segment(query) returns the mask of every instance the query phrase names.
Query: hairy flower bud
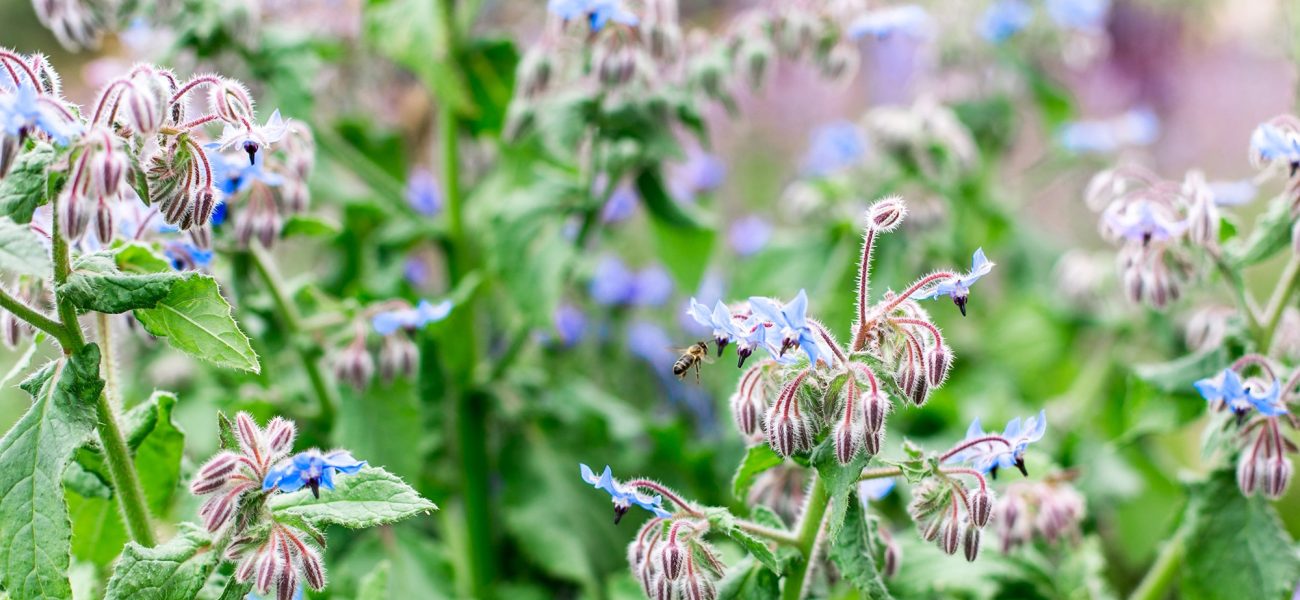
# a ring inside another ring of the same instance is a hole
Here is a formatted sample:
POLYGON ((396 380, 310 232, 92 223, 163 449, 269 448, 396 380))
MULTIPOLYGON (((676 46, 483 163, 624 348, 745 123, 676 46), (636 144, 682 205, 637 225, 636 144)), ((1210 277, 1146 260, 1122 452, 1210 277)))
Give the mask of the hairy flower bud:
POLYGON ((929 520, 921 531, 921 537, 928 542, 932 542, 938 539, 941 532, 946 521, 942 516, 937 516, 929 520))
POLYGON ((931 387, 939 387, 946 379, 952 359, 952 351, 945 345, 941 344, 937 344, 929 351, 926 362, 928 382, 931 387))
POLYGON ((674 583, 661 573, 655 575, 651 584, 652 588, 652 592, 649 596, 655 600, 676 600, 676 587, 674 583))
POLYGON ((962 546, 965 558, 969 562, 974 562, 978 556, 980 543, 981 533, 981 529, 972 523, 966 526, 963 535, 962 542, 962 546))
POLYGON ((254 121, 254 112, 253 103, 247 90, 240 82, 229 79, 221 78, 218 83, 211 86, 208 97, 210 110, 222 120, 235 125, 243 125, 254 121))
POLYGON ((985 488, 981 488, 970 494, 970 516, 973 523, 979 527, 983 527, 987 525, 991 515, 993 502, 992 493, 985 488))
POLYGON ((746 392, 733 394, 731 398, 731 406, 734 418, 739 430, 746 436, 753 435, 762 425, 764 405, 762 398, 754 389, 746 392))
POLYGON ((878 430, 864 433, 863 439, 864 445, 864 449, 867 455, 874 456, 880 454, 882 444, 884 437, 884 428, 878 430))
POLYGON ((1251 459, 1245 452, 1238 459, 1236 476, 1238 485, 1242 493, 1247 496, 1253 495, 1257 488, 1259 482, 1256 461, 1251 459))
POLYGON ((873 204, 868 210, 870 225, 879 231, 886 232, 892 230, 902 222, 906 215, 906 208, 901 197, 891 196, 880 200, 873 204))
POLYGON ((930 386, 925 374, 927 370, 923 360, 918 360, 914 363, 905 363, 901 365, 896 376, 896 382, 900 388, 917 407, 922 406, 928 398, 930 386))
POLYGON ((195 192, 193 200, 193 223, 201 226, 208 224, 217 205, 215 190, 209 185, 195 192))
POLYGON ((114 236, 114 214, 112 209, 108 202, 102 197, 98 199, 94 216, 94 226, 96 237, 102 245, 107 245, 111 243, 114 236))
POLYGON ((673 539, 671 532, 670 539, 659 549, 657 560, 659 568, 667 579, 671 581, 676 581, 682 576, 687 559, 686 552, 679 540, 673 539))
POLYGON ((1288 487, 1293 468, 1290 460, 1279 453, 1266 461, 1266 475, 1263 479, 1263 493, 1270 499, 1276 499, 1281 497, 1288 487))
POLYGON ((94 152, 89 161, 92 185, 91 190, 95 195, 110 198, 116 198, 124 181, 129 168, 128 156, 122 150, 115 150, 111 145, 107 147, 94 152))
POLYGON ((769 444, 780 456, 787 456, 811 448, 811 427, 799 407, 798 390, 808 371, 805 371, 785 386, 777 400, 768 411, 765 420, 769 444))
POLYGON ((373 376, 375 368, 374 361, 365 346, 363 338, 359 337, 337 354, 334 363, 334 372, 338 379, 349 384, 358 391, 364 390, 369 384, 373 376))
POLYGON ((842 421, 836 425, 832 434, 833 438, 836 457, 840 464, 847 465, 852 462, 858 452, 863 435, 862 428, 854 421, 846 422, 842 421))
POLYGON ((888 529, 882 528, 879 531, 884 547, 884 552, 882 569, 882 574, 888 578, 896 575, 900 565, 902 557, 901 549, 888 529))
POLYGON ((953 555, 957 550, 962 537, 962 528, 961 524, 955 517, 944 519, 938 542, 939 546, 946 554, 953 555))
POLYGON ((62 232, 67 239, 74 242, 80 240, 85 234, 89 221, 84 199, 78 196, 65 193, 63 198, 59 205, 58 224, 62 232))
POLYGON ((890 408, 890 404, 887 396, 880 390, 875 390, 866 395, 864 407, 865 427, 868 432, 877 432, 882 430, 885 422, 886 416, 890 408))
POLYGON ((290 214, 299 214, 305 211, 308 207, 310 203, 310 192, 309 187, 302 181, 297 179, 287 178, 281 183, 280 192, 286 211, 290 214))
POLYGON ((3 332, 5 345, 10 349, 14 349, 20 344, 24 337, 23 322, 11 313, 7 311, 0 311, 0 331, 3 332))
POLYGON ((395 334, 386 337, 379 354, 379 369, 381 377, 385 382, 391 382, 397 377, 409 378, 414 375, 418 367, 419 351, 415 344, 403 335, 395 334))

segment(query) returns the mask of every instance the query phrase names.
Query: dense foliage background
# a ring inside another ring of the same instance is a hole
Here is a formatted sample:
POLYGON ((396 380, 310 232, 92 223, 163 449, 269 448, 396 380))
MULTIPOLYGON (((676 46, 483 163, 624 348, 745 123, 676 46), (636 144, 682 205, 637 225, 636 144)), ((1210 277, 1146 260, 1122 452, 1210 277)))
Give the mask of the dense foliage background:
MULTIPOLYGON (((1280 597, 1300 580, 1294 536, 1300 533, 1300 492, 1246 501, 1201 442, 1211 420, 1194 384, 1258 345, 1232 312, 1234 282, 1265 300, 1289 268, 1290 218, 1268 204, 1287 178, 1261 179, 1249 159, 1255 125, 1296 109, 1295 13, 1278 1, 1025 1, 1026 21, 1005 36, 990 32, 989 3, 921 3, 925 21, 852 36, 835 29, 834 52, 769 49, 743 19, 754 3, 681 1, 675 67, 646 55, 631 59, 632 76, 599 72, 620 47, 595 33, 564 28, 544 2, 393 0, 124 2, 100 42, 74 52, 54 38, 27 2, 0 3, 0 42, 20 53, 45 52, 64 78, 64 96, 84 107, 102 84, 144 60, 185 74, 217 71, 249 85, 263 120, 274 109, 310 128, 316 143, 310 209, 259 259, 219 227, 211 269, 261 360, 260 374, 213 367, 115 322, 121 396, 127 409, 163 388, 176 394, 175 423, 184 431, 183 480, 218 449, 217 413, 296 418, 300 447, 342 448, 403 478, 441 510, 375 530, 329 530, 329 587, 308 597, 356 598, 363 581, 387 591, 375 597, 641 598, 624 553, 645 514, 613 524, 608 499, 578 478, 578 463, 656 479, 698 503, 749 515, 753 501, 733 494, 733 476, 750 442, 733 426, 729 401, 739 377, 732 351, 682 381, 670 373, 679 348, 711 336, 685 313, 690 303, 807 293, 811 311, 833 332, 852 324, 864 210, 879 197, 901 194, 910 206, 906 223, 875 246, 874 290, 898 289, 932 268, 965 266, 979 246, 998 265, 973 294, 965 317, 945 300, 926 305, 957 356, 948 380, 921 410, 896 410, 883 455, 901 456, 905 439, 936 451, 953 446, 977 417, 994 430, 1013 417, 1047 412, 1047 434, 1028 451, 1029 479, 1064 478, 1084 495, 1087 509, 1078 534, 1001 553, 990 530, 978 562, 945 555, 913 531, 906 485, 870 505, 901 551, 899 569, 885 582, 895 597, 1114 598, 1136 589, 1174 532, 1197 531, 1154 597, 1226 598, 1248 589, 1280 597), (1199 263, 1168 307, 1128 301, 1115 255, 1083 197, 1091 176, 1118 164, 1137 164, 1177 183, 1193 167, 1213 183, 1247 185, 1247 203, 1225 208, 1220 238, 1234 260, 1225 273, 1199 263), (385 368, 370 318, 391 299, 451 301, 450 315, 410 333, 419 351, 417 375, 349 382, 355 331, 385 368), (1090 24, 1057 17, 1061 5, 1101 11, 1090 24), (262 258, 270 259, 281 289, 264 284, 262 258)), ((128 535, 109 501, 67 490, 77 597, 99 597, 128 535)), ((163 533, 193 519, 199 500, 181 492, 152 509, 163 533)), ((15 423, 31 403, 14 376, 0 393, 0 422, 15 423)), ((1286 363, 1300 353, 1300 320, 1285 316, 1271 356, 1286 363)), ((32 359, 22 346, 5 357, 20 370, 59 354, 45 343, 32 359)), ((774 2, 764 9, 823 13, 821 2, 774 2)), ((841 580, 816 590, 845 599, 857 593, 841 580)), ((724 563, 738 564, 745 551, 720 540, 724 563)), ((1000 491, 1022 475, 1004 470, 992 484, 1000 491)), ((645 32, 645 3, 628 2, 645 32)))

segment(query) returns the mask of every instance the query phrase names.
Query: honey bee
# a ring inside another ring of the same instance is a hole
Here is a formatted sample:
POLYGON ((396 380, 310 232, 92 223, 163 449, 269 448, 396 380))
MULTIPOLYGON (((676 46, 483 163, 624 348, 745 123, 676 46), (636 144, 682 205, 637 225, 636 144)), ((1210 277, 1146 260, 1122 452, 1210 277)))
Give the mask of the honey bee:
POLYGON ((693 368, 695 369, 696 378, 698 384, 700 378, 699 374, 702 363, 710 363, 714 360, 709 354, 708 346, 707 342, 699 341, 687 348, 680 350, 681 355, 673 365, 673 374, 677 376, 680 380, 684 380, 688 372, 693 368))

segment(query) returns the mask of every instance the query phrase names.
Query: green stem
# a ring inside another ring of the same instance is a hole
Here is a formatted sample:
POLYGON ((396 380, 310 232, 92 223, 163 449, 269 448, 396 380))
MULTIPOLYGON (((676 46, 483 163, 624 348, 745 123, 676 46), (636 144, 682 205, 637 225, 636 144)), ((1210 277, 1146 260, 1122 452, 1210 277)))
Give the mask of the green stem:
POLYGON ((1240 273, 1227 264, 1222 255, 1216 251, 1211 251, 1210 254, 1232 293, 1240 311, 1246 319, 1247 330, 1258 341, 1262 336, 1262 330, 1257 313, 1257 308, 1249 294, 1240 273))
MULTIPOLYGON (((149 513, 130 452, 117 420, 117 416, 106 394, 100 394, 96 402, 97 430, 118 503, 129 534, 134 541, 142 546, 151 547, 155 544, 149 513)), ((71 301, 58 295, 57 290, 67 279, 71 271, 71 259, 70 248, 58 225, 59 220, 55 217, 52 231, 55 301, 65 337, 58 337, 66 355, 85 345, 85 339, 78 320, 77 310, 71 301)), ((53 207, 54 214, 58 215, 57 198, 53 207)))
POLYGON ((754 522, 742 519, 737 519, 736 524, 738 528, 752 534, 780 544, 799 547, 800 543, 800 539, 790 532, 780 530, 758 524, 754 522))
POLYGON ((64 326, 57 321, 32 308, 0 287, 0 306, 9 311, 17 317, 53 337, 65 348, 76 348, 74 340, 64 326))
MULTIPOLYGON (((456 436, 460 460, 466 525, 467 560, 469 568, 469 590, 472 596, 481 600, 491 600, 494 562, 491 534, 491 512, 488 476, 490 471, 487 445, 489 396, 473 389, 473 381, 479 359, 478 331, 472 297, 457 307, 452 325, 461 353, 468 358, 468 369, 455 388, 456 436)), ((438 130, 442 178, 447 212, 451 266, 450 272, 453 288, 473 270, 474 259, 471 245, 466 235, 458 156, 459 122, 454 108, 444 102, 438 108, 438 130)), ((436 59, 455 65, 459 40, 457 33, 455 0, 440 0, 435 10, 435 29, 443 43, 436 59)))
POLYGON ((814 561, 812 555, 829 503, 828 492, 824 483, 814 472, 812 475, 813 481, 797 533, 798 542, 797 546, 805 559, 791 570, 785 580, 782 596, 783 600, 800 600, 806 578, 811 570, 814 561))
POLYGON ((291 343, 296 350, 317 399, 319 407, 318 421, 320 426, 327 432, 332 425, 339 401, 332 386, 327 381, 319 364, 318 357, 322 353, 319 345, 304 333, 301 316, 296 306, 286 291, 286 287, 275 266, 273 258, 268 251, 254 240, 249 247, 249 252, 253 265, 269 291, 291 343))
POLYGON ((1166 597, 1170 586, 1173 582, 1180 568, 1185 552, 1185 545, 1184 540, 1186 533, 1184 526, 1179 529, 1162 548, 1159 554, 1137 587, 1129 597, 1129 600, 1160 600, 1166 597))
POLYGON ((102 313, 96 313, 96 320, 98 336, 101 347, 103 377, 105 381, 104 393, 109 399, 111 405, 119 408, 123 406, 118 384, 117 367, 114 357, 114 350, 112 346, 112 338, 111 325, 108 314, 102 313))
POLYGON ((1300 256, 1293 253, 1290 258, 1279 281, 1278 285, 1270 298, 1261 327, 1260 336, 1256 339, 1259 343, 1258 351, 1265 354, 1269 352, 1276 330, 1286 306, 1300 281, 1300 256))

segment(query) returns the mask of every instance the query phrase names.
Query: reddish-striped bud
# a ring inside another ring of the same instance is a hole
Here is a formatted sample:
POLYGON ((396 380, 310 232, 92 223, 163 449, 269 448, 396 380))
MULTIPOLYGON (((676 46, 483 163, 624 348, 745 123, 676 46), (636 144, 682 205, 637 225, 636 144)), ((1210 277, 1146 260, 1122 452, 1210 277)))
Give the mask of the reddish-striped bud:
POLYGON ((981 530, 973 524, 968 524, 963 534, 962 545, 964 555, 967 561, 974 562, 978 556, 981 536, 981 530))
POLYGON ((850 464, 858 452, 863 434, 860 426, 853 422, 845 422, 841 421, 836 426, 832 434, 834 443, 836 459, 843 465, 850 464))
POLYGON ((658 564, 660 569, 666 578, 671 581, 675 581, 680 578, 684 571, 686 560, 687 559, 685 550, 680 542, 674 539, 670 539, 660 550, 658 554, 658 564))
POLYGON ((1256 461, 1252 460, 1249 456, 1244 453, 1238 458, 1237 473, 1237 482, 1240 489, 1244 495, 1248 496, 1253 495, 1257 488, 1259 481, 1257 470, 1256 461))
POLYGON ((398 377, 409 378, 414 375, 417 369, 419 358, 419 350, 412 342, 403 335, 398 334, 386 337, 379 353, 379 369, 382 379, 386 382, 391 382, 398 377))
POLYGON ((94 226, 96 237, 103 245, 107 246, 112 242, 114 235, 114 226, 115 222, 113 212, 107 201, 102 197, 98 198, 94 219, 94 226))
POLYGON ((952 361, 952 354, 950 349, 945 345, 941 344, 937 344, 929 351, 926 362, 928 382, 930 387, 938 387, 945 381, 952 361))
POLYGON ((752 435, 760 428, 762 420, 762 412, 763 406, 761 400, 757 398, 753 391, 746 394, 737 393, 732 395, 730 404, 735 422, 739 430, 747 436, 752 435))
POLYGON ((878 390, 870 393, 865 397, 864 412, 864 423, 865 427, 868 432, 874 432, 881 431, 884 426, 886 416, 890 408, 889 400, 883 392, 878 390))
POLYGON ((957 550, 962 536, 961 525, 956 518, 945 519, 939 538, 939 546, 946 554, 953 555, 957 550))
POLYGON ((874 456, 880 454, 885 432, 883 428, 879 430, 870 432, 865 432, 863 437, 864 445, 864 449, 867 455, 874 456))
POLYGON ((871 206, 868 210, 871 226, 880 231, 890 231, 899 225, 906 216, 906 208, 901 197, 891 196, 878 201, 871 206))
POLYGON ((1266 475, 1263 479, 1263 492, 1269 499, 1276 499, 1282 496, 1288 486, 1292 471, 1292 462, 1287 458, 1279 454, 1272 457, 1266 463, 1265 471, 1266 475))
POLYGON ((979 527, 984 527, 988 522, 991 516, 993 502, 992 493, 986 489, 982 488, 970 493, 970 516, 974 524, 979 527))

